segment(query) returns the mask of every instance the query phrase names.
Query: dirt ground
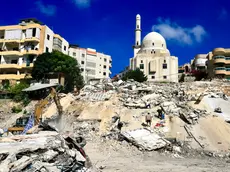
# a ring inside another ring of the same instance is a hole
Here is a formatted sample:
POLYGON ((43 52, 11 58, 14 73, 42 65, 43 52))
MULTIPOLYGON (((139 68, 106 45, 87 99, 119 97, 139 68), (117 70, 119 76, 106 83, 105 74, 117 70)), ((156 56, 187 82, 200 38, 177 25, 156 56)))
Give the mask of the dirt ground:
POLYGON ((144 152, 146 153, 141 152, 134 147, 127 145, 129 143, 123 143, 119 144, 115 143, 104 143, 91 141, 86 144, 85 150, 91 159, 92 163, 98 168, 102 168, 101 172, 138 172, 136 171, 143 172, 229 172, 230 164, 226 163, 226 161, 212 158, 178 158, 172 157, 168 155, 163 155, 157 152, 144 152))

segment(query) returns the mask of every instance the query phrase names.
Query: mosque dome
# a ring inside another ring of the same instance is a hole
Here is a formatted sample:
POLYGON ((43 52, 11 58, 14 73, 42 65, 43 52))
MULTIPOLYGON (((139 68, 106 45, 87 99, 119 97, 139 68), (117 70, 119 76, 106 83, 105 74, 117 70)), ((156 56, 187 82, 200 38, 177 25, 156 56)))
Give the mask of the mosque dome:
POLYGON ((156 32, 151 32, 145 36, 142 42, 142 49, 167 49, 166 44, 166 42, 163 36, 160 34, 156 32))

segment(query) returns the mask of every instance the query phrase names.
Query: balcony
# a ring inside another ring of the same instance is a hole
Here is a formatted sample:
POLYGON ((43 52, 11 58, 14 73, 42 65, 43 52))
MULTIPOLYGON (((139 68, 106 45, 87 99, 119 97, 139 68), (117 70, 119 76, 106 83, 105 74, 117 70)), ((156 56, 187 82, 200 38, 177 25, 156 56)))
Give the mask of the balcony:
POLYGON ((0 55, 9 56, 22 56, 28 54, 35 55, 39 55, 40 54, 38 50, 30 50, 21 52, 16 50, 10 50, 8 51, 0 51, 0 55))
POLYGON ((23 55, 28 54, 35 55, 39 55, 40 54, 38 50, 27 50, 29 51, 25 51, 24 50, 23 55))
POLYGON ((225 49, 223 48, 215 48, 212 52, 214 56, 217 55, 221 55, 225 54, 225 49))
POLYGON ((26 38, 21 41, 23 42, 40 42, 40 39, 36 37, 31 37, 33 38, 26 38))
POLYGON ((25 78, 26 74, 19 74, 21 75, 13 74, 0 74, 0 80, 20 80, 25 78))
POLYGON ((0 64, 0 69, 21 69, 21 65, 20 67, 18 64, 0 64))
POLYGON ((226 68, 224 67, 216 67, 215 70, 215 74, 218 75, 225 75, 226 71, 226 68))
POLYGON ((228 75, 230 75, 230 68, 229 67, 227 68, 228 67, 225 68, 226 70, 225 74, 228 75))
POLYGON ((21 67, 24 68, 33 68, 34 66, 33 62, 32 64, 31 62, 28 66, 26 63, 23 63, 21 67))
POLYGON ((28 65, 25 63, 21 64, 23 65, 13 64, 0 64, 0 69, 18 69, 27 68, 31 68, 35 65, 32 63, 31 63, 28 65))
POLYGON ((230 57, 225 57, 225 64, 230 64, 230 57))
POLYGON ((5 56, 9 55, 14 56, 20 56, 23 54, 19 51, 15 50, 11 50, 7 51, 2 51, 1 50, 0 55, 5 55, 5 56))
POLYGON ((219 55, 215 56, 213 56, 214 62, 215 63, 225 63, 225 56, 219 55))

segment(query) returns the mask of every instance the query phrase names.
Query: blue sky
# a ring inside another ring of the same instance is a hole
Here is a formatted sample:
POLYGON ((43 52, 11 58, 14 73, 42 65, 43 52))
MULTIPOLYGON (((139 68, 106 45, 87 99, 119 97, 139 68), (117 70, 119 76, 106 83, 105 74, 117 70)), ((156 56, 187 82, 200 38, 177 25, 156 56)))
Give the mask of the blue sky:
POLYGON ((179 65, 188 62, 198 53, 207 53, 216 47, 221 47, 230 48, 230 4, 229 0, 195 0, 191 1, 153 0, 62 0, 18 0, 17 4, 15 0, 4 0, 1 4, 1 10, 0 25, 8 25, 18 23, 19 19, 32 17, 36 18, 44 23, 71 43, 78 44, 82 47, 87 48, 93 48, 100 52, 103 52, 112 56, 113 60, 113 64, 112 72, 114 74, 120 71, 129 64, 129 58, 133 56, 133 51, 132 46, 134 42, 135 18, 136 14, 140 14, 142 18, 142 40, 145 35, 153 30, 162 34, 165 38, 171 54, 179 58, 179 65))

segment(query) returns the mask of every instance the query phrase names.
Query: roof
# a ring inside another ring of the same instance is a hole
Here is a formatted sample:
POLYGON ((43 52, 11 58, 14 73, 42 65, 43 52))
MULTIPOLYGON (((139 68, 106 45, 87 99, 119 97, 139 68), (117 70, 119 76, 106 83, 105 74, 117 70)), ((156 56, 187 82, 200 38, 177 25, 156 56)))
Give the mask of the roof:
POLYGON ((22 19, 21 18, 20 23, 24 21, 24 22, 29 23, 30 21, 34 21, 32 22, 40 24, 42 25, 43 23, 35 18, 25 18, 27 19, 22 19))
POLYGON ((22 90, 23 91, 27 92, 34 91, 42 89, 51 87, 59 85, 58 83, 52 84, 45 84, 37 83, 27 88, 22 90))

